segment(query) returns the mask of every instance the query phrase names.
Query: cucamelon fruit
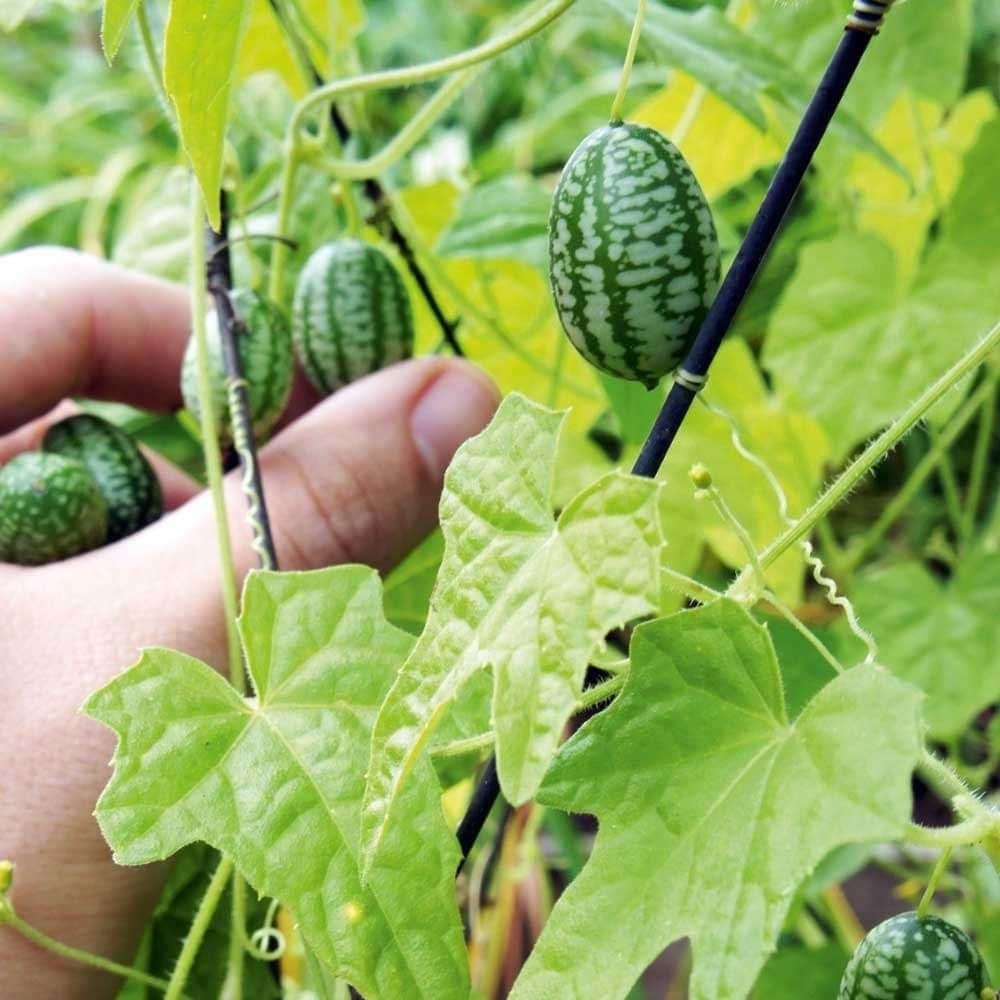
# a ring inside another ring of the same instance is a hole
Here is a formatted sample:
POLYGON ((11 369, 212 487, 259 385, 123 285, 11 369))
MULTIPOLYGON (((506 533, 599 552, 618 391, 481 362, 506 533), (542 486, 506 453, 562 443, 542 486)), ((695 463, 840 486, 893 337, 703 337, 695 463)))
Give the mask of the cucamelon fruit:
POLYGON ((43 451, 79 461, 86 467, 106 502, 108 513, 107 543, 113 542, 132 534, 159 518, 163 509, 162 493, 158 478, 147 460, 128 434, 102 418, 88 414, 80 414, 61 421, 49 429, 43 441, 43 451))
POLYGON ((310 257, 300 275, 295 293, 292 324, 295 349, 301 365, 315 388, 325 395, 359 378, 412 355, 414 334, 411 306, 405 285, 392 261, 379 249, 358 239, 343 239, 320 246, 310 257))
POLYGON ((615 122, 597 129, 583 140, 568 160, 554 193, 549 222, 550 280, 560 322, 573 345, 594 366, 612 375, 641 382, 651 387, 680 364, 690 347, 717 288, 720 268, 719 243, 709 206, 695 176, 677 148, 656 130, 638 124, 615 122))
POLYGON ((15 457, 0 469, 0 561, 31 566, 57 561, 101 546, 106 540, 108 521, 107 505, 92 477, 82 463, 70 458, 43 452, 26 452, 15 457))

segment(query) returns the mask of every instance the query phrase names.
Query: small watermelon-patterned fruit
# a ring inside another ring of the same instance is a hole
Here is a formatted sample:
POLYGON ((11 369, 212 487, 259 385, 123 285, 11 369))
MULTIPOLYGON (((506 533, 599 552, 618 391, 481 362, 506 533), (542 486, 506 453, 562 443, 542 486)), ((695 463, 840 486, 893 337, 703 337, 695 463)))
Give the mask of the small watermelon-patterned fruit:
POLYGON ((43 450, 77 460, 85 466, 98 487, 108 507, 107 542, 111 543, 134 533, 160 517, 163 509, 162 492, 158 478, 147 460, 128 434, 102 418, 87 413, 66 418, 49 429, 43 441, 43 450))
POLYGON ((567 336, 584 358, 608 374, 641 382, 651 387, 680 364, 692 343, 719 284, 720 250, 711 212, 695 176, 677 148, 656 130, 632 123, 618 122, 599 128, 584 139, 568 160, 554 194, 549 223, 550 278, 557 311, 567 336))
POLYGON ((292 325, 295 349, 302 366, 315 388, 323 394, 329 394, 347 383, 411 356, 413 351, 414 331, 410 302, 404 283, 390 259, 377 248, 357 239, 346 239, 322 245, 310 257, 300 275, 295 294, 292 325))
POLYGON ((841 983, 838 1000, 981 1000, 987 987, 986 972, 980 955, 975 945, 963 931, 938 917, 930 915, 920 918, 916 912, 910 911, 890 918, 872 929, 857 948, 848 965, 841 983))
POLYGON ((107 506, 96 484, 85 467, 80 462, 62 456, 40 452, 21 453, 0 469, 0 561, 28 565, 39 565, 60 560, 101 546, 106 538, 108 519, 107 506))
MULTIPOLYGON (((248 394, 255 436, 263 437, 272 429, 285 409, 292 386, 294 362, 289 325, 282 311, 268 299, 251 290, 239 289, 231 292, 231 300, 238 317, 243 321, 244 329, 237 333, 237 341, 244 377, 248 383, 248 394)), ((207 338, 211 371, 212 398, 218 426, 220 444, 225 446, 232 442, 220 333, 215 311, 207 316, 207 338)), ((192 336, 184 356, 181 377, 182 391, 186 407, 199 419, 201 413, 198 386, 197 347, 192 336)))

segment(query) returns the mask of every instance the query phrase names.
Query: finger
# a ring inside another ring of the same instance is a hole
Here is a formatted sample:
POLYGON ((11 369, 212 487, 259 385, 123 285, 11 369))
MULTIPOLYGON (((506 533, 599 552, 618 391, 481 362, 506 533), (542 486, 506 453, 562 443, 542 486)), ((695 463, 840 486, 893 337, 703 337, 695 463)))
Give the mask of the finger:
MULTIPOLYGON (((443 359, 424 359, 397 365, 345 388, 301 418, 261 451, 261 470, 281 569, 310 569, 343 562, 361 562, 386 570, 403 556, 434 527, 444 471, 458 445, 487 424, 497 404, 497 390, 487 377, 467 364, 443 359)), ((60 564, 68 569, 86 560, 89 589, 119 591, 114 618, 128 622, 137 645, 170 644, 219 665, 225 663, 224 636, 219 600, 219 574, 211 498, 204 494, 124 543, 60 564), (114 580, 132 581, 125 594, 114 580), (148 567, 140 579, 137 567, 148 567)), ((227 476, 226 492, 236 567, 240 577, 256 564, 245 521, 245 506, 236 475, 227 476)))
MULTIPOLYGON (((65 399, 46 415, 35 420, 0 438, 0 467, 19 453, 40 449, 46 433, 51 426, 69 417, 82 412, 80 407, 71 401, 65 399)), ((200 491, 201 486, 181 469, 153 450, 139 443, 140 448, 150 463, 161 485, 165 511, 173 510, 187 502, 200 491)))
POLYGON ((0 258, 0 376, 0 434, 50 411, 63 398, 76 395, 120 401, 158 411, 174 409, 180 402, 179 373, 189 329, 189 300, 183 288, 123 270, 93 257, 60 248, 33 248, 0 258))

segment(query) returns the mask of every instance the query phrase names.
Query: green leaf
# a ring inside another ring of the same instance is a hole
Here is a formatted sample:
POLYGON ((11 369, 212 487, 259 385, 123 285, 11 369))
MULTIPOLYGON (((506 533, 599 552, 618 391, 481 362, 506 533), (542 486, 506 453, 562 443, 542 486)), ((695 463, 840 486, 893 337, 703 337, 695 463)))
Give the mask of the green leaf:
POLYGON ((500 781, 507 799, 516 805, 531 798, 557 746, 581 689, 589 656, 610 629, 656 609, 659 565, 662 542, 657 508, 658 484, 612 472, 574 498, 555 521, 552 514, 552 469, 563 417, 513 393, 504 400, 489 428, 460 448, 447 472, 439 514, 446 548, 426 627, 383 704, 374 729, 362 830, 369 861, 388 831, 398 827, 398 799, 408 783, 406 778, 447 708, 479 670, 493 669, 493 716, 500 781))
MULTIPOLYGON (((817 82, 799 73, 783 53, 760 42, 711 6, 704 6, 691 13, 662 4, 651 4, 648 10, 642 36, 670 66, 688 73, 742 114, 760 130, 767 128, 768 120, 760 98, 766 98, 798 114, 803 113, 817 82)), ((871 153, 884 162, 895 162, 891 156, 852 115, 841 109, 835 116, 831 127, 833 132, 857 147, 871 153)), ((606 0, 628 24, 634 18, 633 0, 606 0)), ((831 54, 835 39, 831 38, 831 54)))
POLYGON ((836 996, 840 981, 849 958, 838 944, 831 943, 814 949, 796 946, 782 948, 770 958, 761 973, 754 988, 753 1000, 800 1000, 804 997, 817 998, 832 998, 836 996))
POLYGON ((827 429, 837 459, 842 459, 852 446, 885 425, 982 334, 1000 314, 1000 222, 996 213, 987 211, 990 169, 1000 158, 1000 118, 982 127, 978 140, 966 158, 962 180, 941 222, 941 229, 911 287, 899 287, 894 256, 889 247, 875 236, 842 234, 806 247, 801 253, 799 266, 773 314, 763 358, 783 391, 794 396, 827 429))
POLYGON ((389 830, 379 860, 362 888, 358 866, 358 823, 371 721, 412 639, 383 620, 377 574, 368 568, 347 566, 300 574, 254 573, 247 579, 240 630, 256 697, 244 700, 210 667, 178 652, 148 649, 137 664, 90 698, 84 710, 120 734, 113 777, 98 803, 97 818, 119 864, 141 864, 166 857, 198 839, 229 855, 257 892, 279 899, 294 914, 306 942, 333 971, 370 998, 467 998, 468 978, 464 944, 452 887, 458 849, 442 818, 437 783, 426 761, 398 801, 406 833, 389 830))
POLYGON ((105 0, 103 11, 101 33, 102 46, 106 57, 109 63, 113 61, 119 50, 129 23, 138 5, 141 0, 105 0))
POLYGON ((639 626, 632 641, 632 668, 621 695, 610 708, 587 723, 560 751, 539 793, 538 801, 567 811, 596 813, 600 825, 591 859, 556 906, 513 991, 512 1000, 574 996, 623 997, 651 960, 670 942, 688 935, 695 955, 690 1000, 743 1000, 775 944, 797 886, 832 848, 845 843, 890 839, 902 835, 911 815, 910 775, 921 748, 918 692, 879 667, 864 666, 840 674, 811 700, 794 724, 787 720, 777 660, 765 630, 734 602, 725 601, 639 626))
POLYGON ((942 584, 918 562, 908 562, 862 576, 852 594, 860 619, 877 640, 881 661, 899 676, 920 687, 929 696, 925 711, 932 737, 946 741, 960 734, 976 713, 1000 698, 1000 581, 1000 554, 977 546, 962 557, 950 582, 942 584))
POLYGON ((463 194, 456 215, 442 235, 437 246, 438 254, 447 257, 516 259, 543 270, 547 267, 548 221, 552 194, 534 179, 525 175, 510 174, 488 183, 480 185, 463 194))
POLYGON ((233 77, 250 6, 250 0, 171 0, 165 35, 164 60, 164 81, 176 111, 182 142, 190 160, 203 195, 208 218, 216 229, 219 225, 219 197, 225 136, 233 77))
POLYGON ((422 631, 427 617, 431 595, 444 551, 444 542, 440 531, 436 530, 415 549, 385 579, 383 602, 387 619, 394 625, 417 636, 422 631))

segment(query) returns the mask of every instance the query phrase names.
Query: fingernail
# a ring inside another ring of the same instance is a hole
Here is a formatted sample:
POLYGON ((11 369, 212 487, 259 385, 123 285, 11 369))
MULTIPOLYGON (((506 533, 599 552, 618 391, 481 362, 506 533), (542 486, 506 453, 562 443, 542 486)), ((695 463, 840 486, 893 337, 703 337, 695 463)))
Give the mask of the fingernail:
POLYGON ((493 382, 482 372, 470 365, 450 365, 424 391, 411 413, 411 431, 416 444, 432 477, 441 478, 458 447, 468 438, 482 430, 492 417, 499 400, 499 391, 493 382))

